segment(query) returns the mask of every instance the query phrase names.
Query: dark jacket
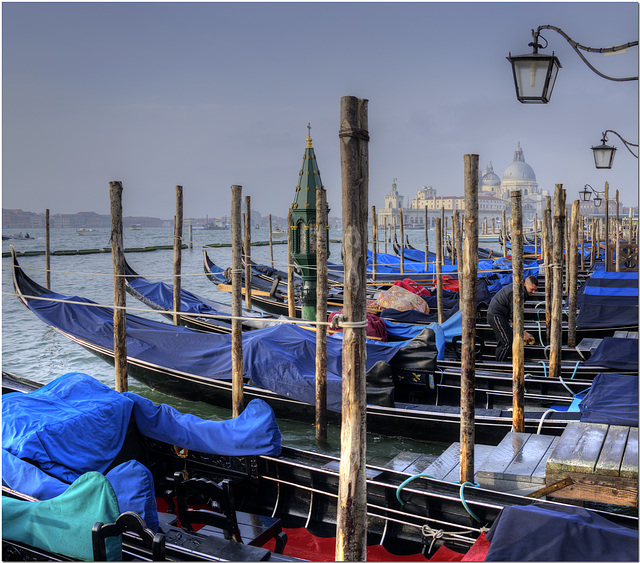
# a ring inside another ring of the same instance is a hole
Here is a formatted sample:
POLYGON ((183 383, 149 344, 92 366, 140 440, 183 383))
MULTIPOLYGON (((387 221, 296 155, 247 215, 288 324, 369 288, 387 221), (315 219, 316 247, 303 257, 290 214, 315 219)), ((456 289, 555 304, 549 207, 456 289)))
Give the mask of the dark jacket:
MULTIPOLYGON (((506 318, 507 320, 511 321, 513 317, 513 284, 509 284, 498 291, 491 300, 488 309, 487 314, 506 318)), ((523 303, 529 297, 523 285, 522 287, 523 303)))

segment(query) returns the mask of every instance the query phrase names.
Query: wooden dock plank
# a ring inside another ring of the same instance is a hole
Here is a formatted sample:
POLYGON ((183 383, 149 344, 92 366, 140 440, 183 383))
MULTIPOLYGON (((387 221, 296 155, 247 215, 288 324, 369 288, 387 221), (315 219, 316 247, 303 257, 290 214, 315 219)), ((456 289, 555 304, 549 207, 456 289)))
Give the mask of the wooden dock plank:
POLYGON ((610 425, 595 468, 595 473, 602 475, 619 476, 623 457, 625 450, 629 434, 629 427, 610 425))
POLYGON ((433 454, 422 454, 410 465, 406 468, 404 472, 412 475, 426 473, 426 469, 437 459, 437 456, 433 454))
POLYGON ((545 485, 545 479, 544 475, 534 478, 534 474, 542 459, 550 454, 549 449, 554 440, 554 436, 533 434, 529 438, 523 445, 523 446, 504 470, 504 478, 522 483, 533 483, 541 485, 545 485))
POLYGON ((479 478, 488 479, 505 479, 504 473, 509 465, 519 454, 531 435, 524 433, 509 432, 501 441, 485 464, 479 469, 478 474, 479 478))
POLYGON ((562 471, 547 471, 547 484, 552 484, 568 476, 572 479, 573 484, 547 496, 560 499, 586 500, 596 502, 634 507, 638 507, 638 483, 637 478, 633 479, 601 475, 562 471))
MULTIPOLYGON (((474 475, 477 481, 478 470, 492 454, 496 446, 492 446, 480 444, 475 444, 474 451, 474 475)), ((460 460, 458 455, 457 462, 444 477, 444 480, 452 482, 460 482, 460 460)))
POLYGON ((415 462, 417 458, 419 458, 421 454, 413 452, 402 452, 387 463, 386 463, 384 467, 391 470, 399 472, 405 472, 408 467, 415 462))
POLYGON ((437 479, 443 479, 459 463, 460 457, 460 446, 459 442, 453 442, 439 458, 426 468, 425 473, 426 473, 437 479))
POLYGON ((638 464, 638 427, 630 428, 630 429, 625 452, 621 465, 620 472, 620 477, 629 478, 637 480, 639 475, 638 464))
POLYGON ((554 451, 547 461, 546 470, 559 471, 570 471, 586 473, 593 473, 609 425, 604 424, 582 423, 578 422, 568 424, 559 441, 554 451))
POLYGON ((532 481, 538 483, 546 483, 546 463, 549 458, 553 452, 560 439, 560 436, 554 436, 553 440, 548 449, 546 453, 541 459, 538 465, 534 471, 532 475, 532 481))

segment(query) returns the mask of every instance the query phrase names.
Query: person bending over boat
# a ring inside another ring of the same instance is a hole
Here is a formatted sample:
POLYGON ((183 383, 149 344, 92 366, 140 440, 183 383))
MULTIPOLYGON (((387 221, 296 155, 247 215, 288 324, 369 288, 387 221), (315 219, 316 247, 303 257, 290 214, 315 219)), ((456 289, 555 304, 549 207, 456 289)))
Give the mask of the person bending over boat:
MULTIPOLYGON (((512 348, 513 334, 511 323, 513 316, 513 293, 514 289, 513 284, 509 284, 498 291, 490 302, 487 313, 487 319, 497 339, 496 360, 500 362, 505 361, 510 354, 512 348)), ((535 276, 530 276, 525 279, 523 290, 523 302, 537 291, 538 281, 535 276)), ((526 331, 524 331, 524 341, 527 343, 535 339, 526 331)))

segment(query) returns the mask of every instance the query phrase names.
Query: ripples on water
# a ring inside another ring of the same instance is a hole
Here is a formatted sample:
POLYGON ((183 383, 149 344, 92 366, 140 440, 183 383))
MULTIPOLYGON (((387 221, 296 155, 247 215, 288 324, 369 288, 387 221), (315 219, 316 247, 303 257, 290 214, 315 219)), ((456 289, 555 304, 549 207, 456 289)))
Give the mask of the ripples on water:
MULTIPOLYGON (((77 371, 89 374, 109 386, 114 387, 114 368, 47 326, 20 303, 13 293, 10 258, 3 258, 2 279, 2 369, 46 384, 64 373, 77 371)), ((62 294, 84 297, 105 305, 113 304, 112 258, 110 252, 67 256, 51 256, 51 289, 62 294)), ((229 244, 231 231, 207 231, 193 229, 193 250, 182 251, 182 288, 214 300, 230 303, 230 294, 218 291, 204 275, 202 247, 206 244, 229 244)), ((329 427, 328 444, 316 444, 314 425, 304 425, 282 420, 280 424, 285 445, 339 456, 340 444, 339 427, 329 427)), ((145 252, 130 252, 125 255, 133 269, 151 279, 173 283, 173 251, 168 249, 145 252)), ((179 409, 212 420, 228 419, 232 411, 202 403, 186 401, 162 394, 130 379, 129 389, 158 403, 167 403, 179 409)), ((73 229, 51 229, 50 251, 67 250, 98 249, 109 246, 109 230, 101 229, 94 234, 80 235, 73 229)), ((436 457, 443 447, 400 438, 390 438, 369 434, 367 446, 367 457, 391 457, 403 451, 412 451, 430 454, 436 457)), ((172 227, 124 231, 124 248, 132 248, 172 245, 172 227)), ((29 234, 35 239, 3 241, 3 253, 8 252, 11 243, 18 252, 45 251, 44 229, 30 229, 29 234)), ((28 276, 46 287, 45 255, 18 258, 28 276)), ((231 247, 207 248, 211 258, 222 267, 231 267, 231 247)), ((286 244, 273 244, 274 267, 286 271, 286 244)), ((271 264, 270 247, 266 246, 251 246, 251 256, 258 263, 271 264)), ((127 295, 127 306, 143 310, 132 313, 157 320, 167 320, 148 309, 138 301, 127 295)), ((417 248, 424 248, 424 234, 415 230, 409 233, 409 241, 417 248)), ((261 229, 252 232, 252 241, 268 241, 268 230, 261 229)), ((330 243, 331 260, 340 261, 340 244, 330 243)), ((4 234, 12 234, 15 230, 4 229, 4 234)), ((332 239, 338 236, 330 233, 332 239)))

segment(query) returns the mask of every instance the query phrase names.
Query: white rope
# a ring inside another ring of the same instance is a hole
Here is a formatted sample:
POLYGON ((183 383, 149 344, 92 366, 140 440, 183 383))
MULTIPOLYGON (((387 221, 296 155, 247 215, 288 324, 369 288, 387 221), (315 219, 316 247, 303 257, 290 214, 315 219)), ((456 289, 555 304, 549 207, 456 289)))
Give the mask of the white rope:
POLYGON ((540 422, 537 430, 537 434, 541 433, 542 426, 544 421, 547 416, 553 412, 557 412, 556 411, 555 409, 548 409, 548 410, 544 412, 540 420, 540 422))
MULTIPOLYGON (((115 310, 123 310, 133 312, 141 312, 161 314, 177 314, 181 316, 208 319, 251 321, 257 321, 278 324, 292 324, 304 327, 309 327, 326 326, 334 328, 334 319, 343 315, 335 315, 331 322, 325 321, 316 321, 292 319, 281 317, 275 318, 235 316, 222 314, 218 315, 207 313, 193 313, 178 311, 174 311, 171 309, 146 309, 127 306, 105 305, 97 303, 91 303, 62 299, 21 295, 15 293, 3 291, 1 294, 27 300, 34 300, 65 303, 90 307, 97 307, 115 310)), ((352 322, 339 320, 337 326, 341 328, 368 328, 368 321, 354 321, 352 322)))
MULTIPOLYGON (((431 538, 431 543, 426 553, 430 553, 436 540, 441 539, 452 541, 458 539, 467 539, 465 536, 472 534, 474 530, 461 531, 455 532, 448 532, 441 529, 433 529, 426 523, 422 525, 421 530, 424 537, 431 538)), ((490 529, 487 527, 480 527, 480 533, 486 532, 490 529)))
POLYGON ((368 328, 368 320, 358 321, 344 321, 344 317, 343 314, 337 314, 332 317, 330 324, 331 329, 335 330, 339 328, 368 328))

